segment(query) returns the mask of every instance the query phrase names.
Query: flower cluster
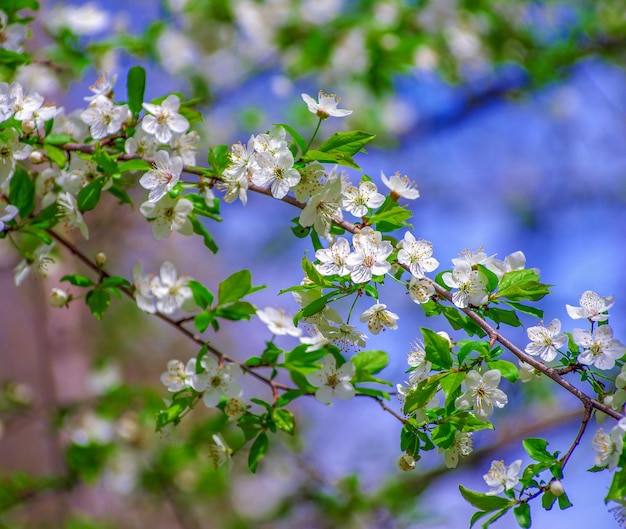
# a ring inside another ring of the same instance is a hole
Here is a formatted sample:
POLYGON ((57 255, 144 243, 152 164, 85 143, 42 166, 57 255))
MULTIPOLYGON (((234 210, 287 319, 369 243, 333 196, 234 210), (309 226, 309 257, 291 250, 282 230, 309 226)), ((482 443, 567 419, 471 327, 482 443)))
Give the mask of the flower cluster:
POLYGON ((138 262, 132 268, 132 276, 135 289, 135 298, 137 305, 141 310, 153 314, 157 312, 168 315, 180 309, 190 311, 195 310, 195 304, 191 290, 187 285, 190 279, 186 274, 179 275, 171 262, 163 262, 159 274, 143 274, 142 263, 138 262))

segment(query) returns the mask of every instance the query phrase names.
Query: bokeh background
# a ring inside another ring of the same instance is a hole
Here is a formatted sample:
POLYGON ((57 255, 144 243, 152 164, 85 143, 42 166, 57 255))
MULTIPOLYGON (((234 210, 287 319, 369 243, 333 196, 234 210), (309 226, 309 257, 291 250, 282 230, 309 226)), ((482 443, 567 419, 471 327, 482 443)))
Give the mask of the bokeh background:
MULTIPOLYGON (((378 137, 357 161, 380 187, 380 172, 405 174, 417 183, 422 197, 411 204, 415 235, 432 241, 443 270, 462 250, 480 248, 501 258, 520 249, 555 292, 541 303, 547 321, 558 316, 570 332, 574 326, 564 310, 586 290, 617 297, 610 317, 617 338, 624 342, 626 241, 626 78, 623 67, 626 38, 626 6, 621 0, 588 2, 328 0, 126 1, 41 3, 27 48, 38 59, 17 70, 16 78, 67 109, 84 108, 89 85, 104 71, 117 72, 121 100, 127 68, 140 63, 148 72, 147 100, 175 90, 198 100, 205 119, 195 126, 203 139, 198 164, 203 166, 209 144, 245 142, 249 137, 285 121, 310 135, 316 123, 299 96, 321 90, 341 95, 341 106, 355 111, 348 119, 324 122, 323 134, 355 128, 376 133, 378 137)), ((63 254, 47 280, 32 278, 18 289, 13 286, 14 257, 0 242, 0 377, 5 386, 2 409, 0 522, 6 527, 130 528, 359 527, 466 528, 473 509, 462 500, 456 485, 486 491, 482 478, 492 459, 523 459, 522 436, 546 436, 552 450, 566 451, 577 430, 581 413, 574 399, 539 380, 521 389, 509 387, 511 405, 497 416, 497 431, 475 436, 477 452, 455 472, 444 471, 440 455, 430 453, 406 476, 397 469, 400 423, 363 398, 324 407, 310 399, 294 407, 301 435, 270 452, 255 476, 246 471, 245 457, 236 458, 231 471, 209 472, 202 442, 221 420, 206 410, 198 410, 189 424, 165 437, 152 433, 154 414, 168 394, 157 380, 169 358, 190 359, 197 352, 124 300, 99 324, 79 302, 64 311, 47 306, 48 291, 77 266, 63 254)), ((255 283, 268 285, 252 299, 257 307, 274 306, 296 312, 296 302, 278 291, 301 281, 300 257, 311 242, 293 238, 287 224, 297 213, 289 206, 251 195, 247 204, 222 204, 223 224, 209 226, 221 250, 214 256, 197 240, 174 236, 157 246, 143 217, 127 207, 121 215, 113 200, 98 217, 89 217, 92 240, 76 242, 88 254, 105 251, 110 271, 128 277, 136 259, 155 272, 164 259, 208 285, 215 285, 235 269, 250 268, 255 283)), ((567 470, 565 486, 574 508, 550 513, 533 504, 533 526, 614 527, 615 522, 602 503, 610 480, 606 473, 589 474, 595 418, 567 470)), ((401 315, 400 328, 370 339, 368 347, 389 350, 392 363, 382 374, 398 384, 405 379, 406 355, 421 326, 445 329, 445 321, 427 320, 398 285, 388 285, 388 304, 401 315)), ((258 351, 271 336, 262 323, 226 324, 213 343, 241 360, 258 351)), ((506 331, 521 347, 527 342, 524 330, 506 331)), ((502 528, 518 526, 510 514, 493 525, 502 528)), ((287 349, 297 343, 283 336, 276 342, 287 349)))

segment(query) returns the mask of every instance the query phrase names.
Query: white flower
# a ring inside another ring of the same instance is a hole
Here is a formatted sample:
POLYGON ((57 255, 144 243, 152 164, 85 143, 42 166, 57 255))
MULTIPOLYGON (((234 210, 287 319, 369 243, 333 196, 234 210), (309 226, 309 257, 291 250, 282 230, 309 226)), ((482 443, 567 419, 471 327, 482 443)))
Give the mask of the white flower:
POLYGON ((592 442, 592 446, 596 453, 594 464, 599 467, 608 466, 610 471, 617 467, 623 448, 623 443, 624 433, 626 429, 626 422, 622 418, 607 435, 602 428, 597 431, 592 442))
POLYGON ((5 223, 12 221, 15 218, 19 211, 17 207, 11 204, 8 204, 0 200, 0 232, 4 231, 6 227, 5 223))
POLYGON ((26 37, 27 31, 25 24, 17 24, 7 25, 8 18, 5 12, 0 11, 0 48, 16 52, 22 52, 23 49, 20 42, 26 37))
POLYGON ((9 119, 14 114, 15 96, 11 89, 8 83, 0 82, 0 122, 3 122, 9 119))
POLYGON ((595 365, 598 369, 605 370, 613 369, 616 360, 622 357, 626 352, 626 346, 613 337, 613 331, 609 325, 603 325, 595 329, 593 333, 579 329, 574 329, 572 335, 575 343, 584 350, 578 356, 578 362, 584 365, 595 365))
POLYGON ((245 413, 247 409, 246 402, 239 396, 234 396, 228 398, 225 404, 224 409, 225 414, 229 420, 236 420, 242 417, 245 413))
POLYGON ((10 92, 13 102, 13 110, 15 119, 22 121, 31 119, 34 112, 38 110, 43 105, 44 99, 41 95, 35 92, 29 92, 25 93, 21 84, 15 82, 10 85, 10 92))
POLYGON ((291 187, 294 187, 300 180, 300 173, 293 167, 294 161, 293 154, 286 149, 279 152, 274 156, 269 155, 261 157, 259 164, 261 170, 253 175, 253 182, 258 185, 266 185, 271 184, 270 188, 273 197, 279 199, 285 198, 291 187))
POLYGON ((56 32, 63 28, 67 28, 77 35, 91 35, 110 27, 110 13, 101 9, 97 3, 93 2, 88 2, 82 5, 68 5, 56 4, 52 11, 51 15, 46 20, 46 25, 52 30, 56 32))
POLYGON ((426 272, 432 272, 439 266, 439 262, 432 257, 433 251, 433 247, 431 242, 423 240, 417 240, 410 232, 406 232, 402 241, 399 242, 397 246, 400 249, 398 253, 398 262, 408 267, 412 275, 417 278, 423 278, 426 272))
POLYGON ((413 276, 409 282, 408 289, 411 300, 418 304, 423 304, 428 302, 435 293, 435 289, 431 280, 424 278, 419 279, 413 276))
POLYGON ((586 291, 581 295, 580 302, 580 307, 575 307, 566 304, 566 309, 569 316, 573 319, 581 319, 586 318, 592 321, 602 322, 608 320, 609 315, 603 313, 607 311, 614 305, 614 295, 600 297, 596 292, 590 291, 586 291))
POLYGON ((368 227, 366 227, 358 233, 354 235, 353 240, 354 252, 347 257, 346 262, 351 268, 351 279, 356 283, 364 283, 370 281, 373 275, 379 276, 386 274, 391 267, 391 263, 387 262, 387 258, 393 251, 391 244, 387 241, 380 240, 380 233, 368 227))
POLYGON ((46 277, 48 272, 48 266, 52 263, 54 263, 54 259, 49 256, 54 247, 54 243, 47 245, 43 244, 36 248, 31 257, 20 262, 14 269, 14 281, 16 286, 19 286, 31 271, 33 271, 42 277, 46 277))
POLYGON ((171 94, 163 101, 161 105, 157 105, 149 103, 143 103, 143 106, 150 114, 145 115, 142 121, 142 127, 144 131, 155 136, 160 143, 164 144, 170 142, 174 133, 185 133, 189 127, 189 123, 185 117, 178 113, 180 102, 178 96, 171 94))
POLYGON ((554 318, 547 327, 540 325, 531 327, 527 329, 528 338, 532 341, 525 348, 525 352, 532 356, 538 356, 546 362, 552 361, 557 355, 558 349, 566 345, 568 340, 567 336, 561 332, 561 320, 554 318))
POLYGON ((383 204, 385 198, 382 194, 378 193, 376 185, 370 181, 365 181, 360 184, 358 188, 354 186, 349 186, 344 192, 344 197, 342 203, 343 208, 356 217, 362 217, 368 214, 368 208, 377 208, 383 204))
POLYGON ((192 131, 186 134, 178 133, 173 134, 170 143, 170 147, 173 152, 182 158, 185 165, 195 165, 197 153, 200 145, 200 138, 198 132, 192 131))
POLYGON ((490 495, 498 494, 506 490, 510 490, 518 484, 519 480, 519 476, 521 468, 522 460, 516 460, 509 466, 504 465, 504 461, 493 461, 490 469, 487 474, 482 477, 491 489, 485 494, 490 495))
POLYGON ((156 299, 154 295, 152 287, 156 278, 155 274, 144 275, 142 263, 137 261, 132 269, 132 273, 133 283, 135 287, 135 299, 138 307, 145 312, 153 314, 156 312, 156 299))
POLYGON ((191 387, 192 380, 196 373, 196 359, 192 358, 187 362, 186 367, 180 360, 170 360, 167 364, 167 370, 161 376, 161 382, 172 392, 177 392, 187 387, 191 387))
POLYGON ((193 387, 196 391, 203 392, 203 402, 208 407, 215 407, 223 397, 229 398, 234 397, 239 397, 241 394, 241 387, 237 379, 240 374, 240 369, 238 365, 231 363, 224 364, 220 367, 217 361, 211 357, 205 356, 201 362, 201 366, 207 371, 196 376, 193 387))
POLYGON ((308 107, 309 111, 317 116, 321 119, 326 119, 329 117, 343 117, 351 114, 352 110, 337 109, 340 98, 335 96, 335 94, 326 94, 320 90, 318 94, 318 100, 317 102, 310 96, 306 94, 301 94, 302 99, 304 100, 308 107))
POLYGON ((312 196, 299 217, 299 224, 304 227, 313 226, 318 235, 325 238, 328 237, 331 225, 333 220, 342 220, 341 199, 341 191, 342 187, 341 180, 338 176, 333 178, 329 178, 324 187, 312 196))
POLYGON ((343 350, 348 349, 353 346, 356 347, 364 347, 366 344, 365 340, 368 337, 363 333, 359 331, 352 325, 344 323, 338 326, 334 326, 327 323, 321 323, 317 326, 323 336, 334 343, 343 350))
POLYGON ((400 197, 412 200, 419 198, 420 194, 416 187, 415 183, 410 181, 407 176, 400 177, 400 173, 396 173, 389 178, 381 171, 381 178, 383 182, 391 191, 391 197, 397 201, 400 197))
POLYGON ((222 181, 217 184, 218 188, 226 190, 226 193, 224 199, 227 203, 233 202, 237 199, 241 199, 240 200, 244 206, 247 202, 247 191, 249 186, 249 182, 246 175, 240 176, 238 177, 230 174, 225 171, 222 178, 222 181))
POLYGON ((372 334, 379 334, 380 330, 385 330, 385 326, 395 331, 398 328, 397 321, 399 319, 398 315, 386 309, 387 305, 378 303, 362 313, 360 317, 360 322, 367 322, 368 328, 372 334))
POLYGON ((129 113, 127 105, 116 106, 108 97, 100 95, 94 99, 86 110, 81 113, 81 120, 90 127, 90 133, 93 139, 97 140, 119 131, 127 118, 129 113))
POLYGON ((156 156, 159 143, 153 136, 148 134, 141 129, 138 129, 133 137, 127 139, 125 143, 125 152, 130 155, 139 156, 146 158, 152 158, 156 156))
POLYGON ((519 365, 519 378, 522 383, 526 383, 536 377, 540 374, 534 367, 527 363, 520 360, 518 363, 519 365))
POLYGON ((335 275, 344 276, 350 273, 350 268, 347 264, 346 260, 350 253, 350 246, 347 240, 341 236, 327 249, 321 249, 316 251, 315 256, 321 262, 315 266, 319 273, 325 276, 335 275))
POLYGON ((355 367, 351 362, 347 362, 337 369, 335 357, 329 354, 325 359, 322 369, 314 373, 305 375, 307 381, 312 385, 318 388, 315 394, 315 398, 322 403, 329 404, 333 398, 338 398, 344 400, 354 397, 355 393, 354 387, 350 382, 356 372, 355 367))
MULTIPOLYGON (((525 269, 526 258, 523 252, 517 251, 510 254, 502 261, 492 257, 482 263, 500 278, 506 273, 513 271, 521 270, 525 269)), ((538 269, 532 269, 538 273, 539 273, 538 269)))
POLYGON ((193 227, 188 216, 193 210, 193 205, 189 200, 182 198, 174 199, 169 196, 165 196, 159 202, 155 203, 148 201, 141 204, 140 211, 145 217, 151 220, 153 236, 157 240, 161 240, 170 236, 173 230, 188 236, 193 234, 193 227))
POLYGON ((444 451, 444 457, 443 455, 444 463, 447 468, 456 468, 459 461, 459 456, 464 457, 468 456, 473 450, 473 445, 471 433, 465 432, 455 431, 454 439, 451 447, 444 451))
POLYGON ((183 169, 183 163, 182 158, 175 156, 170 158, 168 151, 158 151, 155 160, 153 168, 142 176, 139 182, 142 187, 150 191, 148 200, 151 202, 157 202, 177 184, 183 169))
POLYGON ((444 283, 450 287, 459 289, 452 295, 453 303, 460 308, 465 308, 470 305, 477 306, 484 304, 487 300, 487 294, 486 290, 487 282, 483 274, 478 270, 473 270, 468 262, 462 261, 458 261, 452 273, 448 272, 444 273, 442 277, 444 283))
POLYGON ((261 321, 267 325, 272 334, 277 335, 290 335, 296 337, 301 336, 302 331, 294 325, 292 316, 285 313, 284 309, 276 309, 272 307, 268 307, 262 310, 257 310, 257 315, 261 321))
POLYGON ((159 276, 157 276, 151 286, 152 291, 156 298, 156 309, 163 314, 171 314, 180 308, 187 304, 193 304, 193 296, 191 290, 187 285, 190 278, 186 275, 178 276, 177 272, 173 264, 169 262, 165 262, 161 265, 159 276))
POLYGON ((52 288, 52 289, 49 295, 49 301, 52 307, 60 307, 67 306, 68 302, 70 299, 70 295, 64 290, 57 288, 52 288))
POLYGON ((15 171, 16 165, 16 161, 26 159, 32 151, 32 146, 19 142, 19 134, 13 129, 9 129, 0 134, 0 186, 4 184, 11 179, 15 171))
POLYGON ((92 101, 101 96, 109 97, 112 92, 117 80, 117 74, 109 74, 108 72, 96 80, 94 84, 89 86, 90 91, 94 94, 83 98, 87 101, 92 101))
POLYGON ((209 444, 209 457, 215 470, 225 464, 230 468, 232 464, 232 455, 233 451, 226 443, 220 433, 212 435, 213 442, 209 444))
POLYGON ((60 209, 60 213, 63 217, 65 226, 68 228, 78 227, 83 237, 87 240, 89 239, 88 227, 84 221, 75 197, 70 192, 61 192, 57 198, 57 203, 60 209))
POLYGON ((455 400, 455 407, 460 410, 473 408, 474 413, 480 421, 486 422, 488 418, 493 412, 493 407, 503 408, 508 402, 507 395, 497 387, 500 384, 501 376, 500 370, 493 369, 486 372, 481 376, 479 372, 474 370, 468 372, 465 380, 466 392, 455 400))

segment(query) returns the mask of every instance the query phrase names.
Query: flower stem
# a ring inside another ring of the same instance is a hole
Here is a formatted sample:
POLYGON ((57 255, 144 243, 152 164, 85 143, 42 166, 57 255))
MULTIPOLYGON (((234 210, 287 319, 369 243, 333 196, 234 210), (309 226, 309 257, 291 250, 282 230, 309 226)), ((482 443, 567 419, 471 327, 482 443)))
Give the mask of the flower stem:
POLYGON ((307 153, 311 146, 318 132, 320 127, 323 120, 321 117, 318 121, 316 128, 309 142, 306 147, 305 151, 301 154, 303 155, 307 153))

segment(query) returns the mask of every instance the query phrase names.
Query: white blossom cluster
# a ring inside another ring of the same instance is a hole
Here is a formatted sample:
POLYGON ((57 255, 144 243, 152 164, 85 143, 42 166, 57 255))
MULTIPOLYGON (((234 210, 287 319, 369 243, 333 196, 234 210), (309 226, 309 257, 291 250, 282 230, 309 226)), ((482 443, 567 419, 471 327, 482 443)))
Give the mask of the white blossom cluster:
POLYGON ((185 274, 179 275, 172 263, 168 262, 163 263, 158 274, 144 274, 142 264, 138 261, 132 268, 132 275, 135 292, 135 299, 138 307, 145 312, 153 314, 157 312, 167 315, 172 314, 178 310, 192 311, 196 308, 192 293, 188 285, 191 278, 185 274))

